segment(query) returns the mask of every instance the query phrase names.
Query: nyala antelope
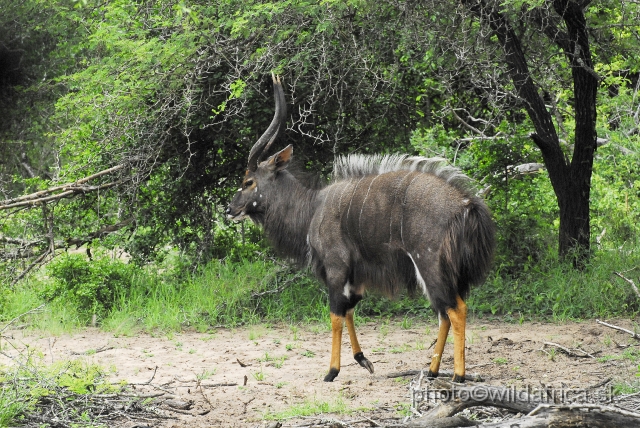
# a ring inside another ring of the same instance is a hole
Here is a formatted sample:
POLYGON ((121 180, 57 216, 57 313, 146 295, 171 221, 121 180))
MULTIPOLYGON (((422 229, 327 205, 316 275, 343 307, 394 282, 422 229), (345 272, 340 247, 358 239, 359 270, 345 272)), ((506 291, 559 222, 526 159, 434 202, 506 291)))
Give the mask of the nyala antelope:
POLYGON ((346 322, 354 358, 363 367, 373 374, 373 365, 364 355, 357 340, 353 318, 355 305, 362 299, 365 289, 376 290, 393 297, 403 290, 421 292, 428 297, 439 318, 439 331, 428 375, 437 377, 448 332, 452 327, 454 342, 454 382, 463 382, 465 378, 465 330, 467 310, 464 300, 471 286, 483 282, 490 268, 494 245, 494 225, 487 207, 471 188, 470 180, 457 169, 444 164, 443 160, 401 155, 374 156, 354 155, 339 158, 335 161, 332 178, 329 184, 319 190, 306 187, 288 169, 294 148, 290 145, 262 161, 286 118, 285 96, 280 79, 274 77, 275 115, 269 127, 251 149, 246 173, 242 185, 225 211, 229 219, 240 220, 248 217, 263 228, 272 245, 284 256, 308 265, 328 288, 332 334, 330 369, 324 380, 333 381, 339 373, 343 326, 346 322))

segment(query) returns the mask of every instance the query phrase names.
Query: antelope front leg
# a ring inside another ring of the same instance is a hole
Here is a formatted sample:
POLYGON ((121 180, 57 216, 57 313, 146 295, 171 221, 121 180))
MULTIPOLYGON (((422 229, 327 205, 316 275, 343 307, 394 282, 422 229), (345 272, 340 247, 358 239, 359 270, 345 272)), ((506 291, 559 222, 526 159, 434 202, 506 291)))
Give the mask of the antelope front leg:
POLYGON ((340 369, 340 363, 341 343, 343 327, 345 317, 330 313, 331 320, 332 334, 332 349, 329 373, 325 376, 324 381, 327 382, 331 382, 338 376, 340 369))
POLYGON ((346 324, 348 331, 353 353, 355 359, 360 365, 368 370, 372 375, 374 372, 374 368, 372 363, 366 358, 361 350, 356 334, 353 317, 354 311, 354 307, 346 312, 346 324))
POLYGON ((465 331, 466 325, 467 307, 463 300, 458 295, 457 300, 457 307, 447 310, 447 314, 449 317, 453 331, 454 343, 454 372, 453 381, 462 383, 465 379, 465 331))

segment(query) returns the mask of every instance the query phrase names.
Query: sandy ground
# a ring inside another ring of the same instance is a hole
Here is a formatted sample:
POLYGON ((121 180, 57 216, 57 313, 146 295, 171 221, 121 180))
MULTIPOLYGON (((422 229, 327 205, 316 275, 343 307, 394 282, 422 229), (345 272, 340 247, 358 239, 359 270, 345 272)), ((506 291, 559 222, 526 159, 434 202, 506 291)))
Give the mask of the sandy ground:
MULTIPOLYGON (((266 427, 275 416, 285 426, 310 425, 322 418, 334 417, 344 421, 374 419, 378 421, 400 420, 406 413, 410 398, 407 383, 410 377, 388 378, 389 373, 423 368, 428 364, 432 350, 428 349, 437 334, 437 323, 414 322, 410 328, 403 329, 399 320, 387 323, 358 325, 359 340, 365 354, 376 367, 372 376, 352 359, 348 335, 345 328, 342 352, 342 371, 333 383, 322 382, 330 363, 330 332, 326 326, 256 326, 233 329, 220 329, 207 333, 189 332, 165 335, 138 334, 132 337, 119 337, 95 329, 54 337, 27 331, 4 332, 16 346, 33 346, 41 350, 45 362, 80 358, 112 370, 112 380, 132 383, 140 393, 152 392, 166 393, 156 399, 159 404, 170 398, 193 404, 181 412, 165 410, 173 419, 144 422, 125 422, 120 426, 197 427, 266 427), (284 412, 321 405, 344 405, 342 414, 289 418, 284 412), (90 355, 76 355, 90 350, 90 355)), ((467 373, 480 373, 489 384, 538 388, 543 385, 559 388, 583 388, 611 377, 614 382, 633 382, 639 369, 637 361, 622 356, 636 350, 637 342, 628 335, 589 321, 558 324, 533 322, 520 325, 471 318, 467 332, 467 373), (553 342, 568 348, 579 348, 598 358, 575 358, 543 346, 545 342, 553 342)), ((450 335, 441 370, 452 370, 452 347, 450 335)), ((631 329, 636 325, 632 320, 612 320, 614 324, 631 329)), ((8 364, 9 360, 2 356, 0 363, 8 364)))

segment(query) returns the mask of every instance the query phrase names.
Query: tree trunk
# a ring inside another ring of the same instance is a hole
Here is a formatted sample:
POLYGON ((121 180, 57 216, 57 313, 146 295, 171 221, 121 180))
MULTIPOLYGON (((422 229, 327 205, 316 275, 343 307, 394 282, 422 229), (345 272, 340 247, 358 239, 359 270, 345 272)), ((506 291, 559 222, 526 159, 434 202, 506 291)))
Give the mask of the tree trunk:
POLYGON ((531 137, 541 151, 557 199, 560 212, 559 253, 561 257, 571 257, 575 267, 582 267, 589 254, 590 240, 589 201, 594 152, 596 148, 596 98, 598 79, 592 65, 585 17, 581 6, 568 0, 553 0, 554 9, 567 25, 567 34, 547 22, 542 30, 549 38, 563 50, 572 68, 576 121, 574 151, 570 163, 562 150, 551 114, 547 109, 538 87, 532 79, 520 41, 510 24, 493 3, 489 4, 482 0, 462 0, 463 5, 491 27, 502 46, 513 83, 536 130, 531 137))
POLYGON ((576 125, 575 132, 574 151, 570 167, 568 191, 562 201, 559 201, 561 217, 560 222, 560 255, 569 255, 572 249, 577 251, 572 257, 576 265, 581 266, 588 256, 590 241, 590 227, 589 204, 592 170, 597 137, 596 130, 596 101, 598 78, 593 68, 588 37, 586 20, 581 6, 569 0, 554 0, 554 9, 563 19, 567 25, 570 52, 565 52, 571 63, 574 88, 576 125))

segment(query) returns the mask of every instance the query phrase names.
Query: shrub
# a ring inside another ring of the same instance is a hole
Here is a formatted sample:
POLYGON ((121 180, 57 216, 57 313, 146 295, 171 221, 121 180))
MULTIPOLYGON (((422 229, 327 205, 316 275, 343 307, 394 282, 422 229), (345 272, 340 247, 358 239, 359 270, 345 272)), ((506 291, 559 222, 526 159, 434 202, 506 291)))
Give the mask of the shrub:
POLYGON ((105 316, 112 307, 118 295, 124 292, 130 288, 136 267, 120 260, 107 257, 98 257, 91 260, 81 254, 67 254, 53 260, 46 268, 51 281, 43 289, 43 297, 50 301, 62 299, 68 304, 75 306, 83 318, 88 321, 93 315, 105 316))

